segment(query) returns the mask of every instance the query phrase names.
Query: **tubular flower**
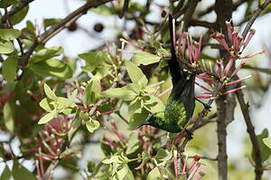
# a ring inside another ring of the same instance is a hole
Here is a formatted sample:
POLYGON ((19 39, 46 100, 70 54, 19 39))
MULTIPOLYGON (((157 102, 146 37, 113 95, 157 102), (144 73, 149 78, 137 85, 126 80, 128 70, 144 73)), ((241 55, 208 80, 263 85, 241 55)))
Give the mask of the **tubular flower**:
POLYGON ((241 57, 240 56, 249 43, 255 33, 255 31, 254 29, 250 29, 248 34, 244 37, 241 35, 239 31, 235 31, 234 28, 230 22, 226 22, 227 30, 227 37, 230 42, 231 46, 232 47, 229 47, 226 41, 226 39, 224 35, 220 33, 215 33, 210 36, 215 39, 219 42, 219 43, 230 55, 233 59, 240 59, 249 58, 261 53, 262 53, 262 51, 249 55, 241 57))

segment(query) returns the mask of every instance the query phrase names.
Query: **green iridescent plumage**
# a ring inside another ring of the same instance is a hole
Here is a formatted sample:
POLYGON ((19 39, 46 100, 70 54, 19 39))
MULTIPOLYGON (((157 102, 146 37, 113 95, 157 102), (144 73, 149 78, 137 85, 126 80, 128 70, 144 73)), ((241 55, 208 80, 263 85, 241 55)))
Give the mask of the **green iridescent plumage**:
POLYGON ((187 123, 192 116, 195 106, 194 88, 195 74, 188 72, 183 69, 182 65, 178 63, 173 43, 172 17, 170 15, 169 21, 171 37, 171 50, 172 58, 168 62, 168 64, 172 79, 173 88, 169 98, 164 112, 161 112, 150 115, 147 119, 142 125, 148 125, 165 130, 169 132, 175 133, 180 132, 187 123))

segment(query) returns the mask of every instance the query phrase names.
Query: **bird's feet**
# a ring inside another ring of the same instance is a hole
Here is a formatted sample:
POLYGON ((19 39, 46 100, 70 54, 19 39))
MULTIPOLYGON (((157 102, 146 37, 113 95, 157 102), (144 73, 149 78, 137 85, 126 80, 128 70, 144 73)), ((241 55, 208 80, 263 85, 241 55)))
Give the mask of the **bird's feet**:
POLYGON ((210 105, 203 102, 197 98, 194 99, 201 103, 204 107, 204 108, 209 110, 210 112, 211 106, 210 105))

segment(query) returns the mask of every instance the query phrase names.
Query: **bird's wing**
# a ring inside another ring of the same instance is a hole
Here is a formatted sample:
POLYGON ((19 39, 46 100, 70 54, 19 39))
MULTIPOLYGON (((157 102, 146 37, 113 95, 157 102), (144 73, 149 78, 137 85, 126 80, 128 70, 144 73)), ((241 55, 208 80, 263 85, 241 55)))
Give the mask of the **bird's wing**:
POLYGON ((173 19, 172 15, 169 15, 169 29, 170 33, 171 49, 171 60, 168 61, 168 64, 172 78, 172 82, 173 86, 175 86, 181 78, 183 75, 182 67, 177 60, 176 51, 175 52, 174 42, 173 33, 175 33, 173 27, 173 19))

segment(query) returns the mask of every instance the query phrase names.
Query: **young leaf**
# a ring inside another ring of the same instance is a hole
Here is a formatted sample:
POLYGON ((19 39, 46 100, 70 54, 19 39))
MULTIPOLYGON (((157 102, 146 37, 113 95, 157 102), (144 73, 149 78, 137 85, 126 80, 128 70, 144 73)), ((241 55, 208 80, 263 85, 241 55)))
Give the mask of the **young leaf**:
POLYGON ((12 174, 15 180, 19 180, 23 179, 28 180, 34 180, 36 179, 32 172, 31 172, 23 166, 20 164, 19 163, 16 159, 15 161, 12 162, 14 162, 12 170, 12 174))
POLYGON ((57 96, 55 94, 45 82, 44 85, 44 91, 47 97, 52 100, 56 100, 57 98, 57 96))
POLYGON ((46 28, 50 26, 52 26, 60 22, 62 20, 58 18, 45 18, 47 19, 43 19, 43 24, 45 28, 46 28))
POLYGON ((148 97, 144 97, 144 105, 146 106, 143 106, 151 112, 151 113, 155 113, 163 111, 165 108, 164 104, 158 97, 152 96, 146 96, 148 97))
POLYGON ((127 164, 124 164, 122 168, 121 169, 117 171, 116 176, 117 176, 116 179, 119 180, 134 180, 133 174, 132 173, 127 164))
POLYGON ((43 108, 45 111, 49 112, 53 111, 54 107, 50 104, 51 100, 47 98, 45 98, 41 100, 39 104, 41 108, 43 108))
POLYGON ((163 178, 161 178, 161 175, 159 170, 158 167, 156 167, 150 171, 148 175, 146 180, 163 180, 163 178))
POLYGON ((139 144, 138 135, 137 133, 134 133, 130 134, 128 141, 128 143, 127 148, 125 152, 127 155, 131 154, 135 152, 139 149, 140 145, 139 144))
POLYGON ((72 77, 73 76, 73 72, 69 65, 67 65, 64 61, 55 59, 48 59, 43 61, 42 61, 32 64, 30 64, 30 68, 34 73, 43 77, 53 76, 60 79, 68 79, 72 77))
POLYGON ((94 104, 96 101, 97 100, 98 100, 101 95, 101 90, 100 81, 98 77, 96 76, 94 76, 90 81, 87 86, 85 90, 85 92, 84 101, 86 105, 94 104))
POLYGON ((1 0, 0 3, 0 8, 6 8, 12 5, 17 3, 19 1, 15 0, 1 0))
POLYGON ((136 53, 132 58, 132 62, 136 64, 137 65, 147 65, 159 62, 161 58, 160 57, 144 51, 143 51, 136 53))
POLYGON ((3 62, 2 67, 3 65, 2 69, 2 73, 4 77, 8 82, 8 83, 12 83, 14 80, 16 76, 17 66, 17 57, 13 56, 10 56, 3 62))
POLYGON ((55 111, 51 111, 53 112, 50 112, 45 115, 39 120, 38 124, 45 124, 54 118, 57 117, 57 113, 55 111))
POLYGON ((14 29, 0 29, 0 37, 2 40, 9 41, 15 39, 20 36, 21 33, 20 30, 14 29))
POLYGON ((81 68, 85 71, 88 72, 92 72, 95 76, 99 76, 101 78, 105 76, 110 73, 110 69, 112 68, 111 57, 109 53, 104 51, 91 51, 91 52, 80 54, 79 57, 85 60, 87 65, 81 68))
POLYGON ((271 149, 271 137, 267 137, 269 138, 263 138, 263 141, 265 145, 271 149))
POLYGON ((5 167, 4 172, 3 170, 1 177, 0 175, 0 180, 9 180, 11 176, 11 173, 9 168, 6 164, 5 167))
POLYGON ((113 13, 112 8, 109 7, 105 5, 100 5, 102 6, 99 6, 95 8, 91 8, 91 11, 98 14, 106 16, 111 16, 113 13))
POLYGON ((97 129, 101 126, 100 125, 99 121, 95 120, 91 118, 88 119, 90 120, 86 122, 86 126, 89 132, 92 133, 97 129))
POLYGON ((133 130, 139 127, 147 118, 149 114, 149 112, 144 108, 142 108, 140 113, 134 113, 131 117, 129 121, 129 129, 132 130, 133 130))
MULTIPOLYGON (((271 153, 271 149, 270 151, 269 147, 267 147, 263 141, 263 139, 268 137, 268 133, 269 134, 267 129, 265 128, 262 132, 261 134, 257 135, 257 138, 259 145, 261 153, 261 156, 263 161, 267 160, 271 153)), ((255 157, 253 153, 252 154, 252 158, 255 159, 255 157)))
POLYGON ((40 62, 45 60, 50 59, 57 56, 61 55, 63 53, 63 49, 62 47, 54 46, 56 47, 45 48, 38 51, 34 54, 30 60, 30 64, 31 62, 32 64, 40 62))
POLYGON ((8 102, 6 103, 5 104, 3 109, 3 113, 4 123, 6 127, 10 132, 14 132, 14 110, 11 103, 9 102, 8 102))
POLYGON ((165 165, 169 159, 170 160, 172 157, 172 153, 168 151, 163 149, 159 149, 155 157, 156 160, 158 165, 165 165))
POLYGON ((79 114, 80 112, 81 111, 77 110, 75 115, 72 121, 70 130, 69 130, 68 135, 68 139, 70 142, 75 133, 81 125, 82 120, 83 119, 79 118, 79 114))
POLYGON ((0 39, 0 54, 9 54, 13 52, 14 51, 14 47, 12 43, 9 41, 5 41, 0 39))
POLYGON ((28 12, 29 8, 29 6, 27 6, 23 8, 16 13, 12 16, 11 16, 10 20, 12 25, 18 24, 19 23, 24 19, 28 12))
POLYGON ((101 93, 103 97, 110 98, 116 98, 121 99, 125 101, 130 101, 134 99, 137 95, 132 88, 134 87, 130 84, 127 85, 121 88, 115 88, 109 89, 105 91, 104 91, 101 93))
POLYGON ((96 167, 96 163, 95 162, 90 160, 89 162, 88 160, 87 166, 88 172, 93 173, 96 167))
POLYGON ((125 61, 125 63, 129 76, 133 83, 138 84, 140 88, 144 88, 148 83, 148 81, 146 77, 141 70, 141 69, 136 66, 136 65, 129 61, 125 61))

